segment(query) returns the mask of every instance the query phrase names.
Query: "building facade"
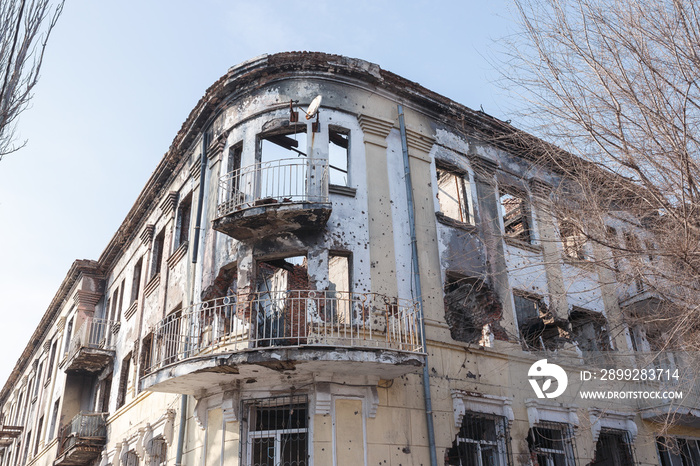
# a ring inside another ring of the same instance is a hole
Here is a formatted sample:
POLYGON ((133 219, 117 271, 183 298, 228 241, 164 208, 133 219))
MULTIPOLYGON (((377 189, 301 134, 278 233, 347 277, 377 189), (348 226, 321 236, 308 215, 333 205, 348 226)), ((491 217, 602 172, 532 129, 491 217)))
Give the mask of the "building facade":
MULTIPOLYGON (((0 465, 425 465, 429 464, 468 465, 700 465, 700 417, 696 387, 682 385, 687 355, 673 354, 655 360, 654 339, 643 327, 626 325, 625 312, 655 304, 653 293, 617 282, 614 273, 588 260, 608 254, 547 214, 550 189, 561 181, 555 171, 538 166, 503 142, 514 128, 481 112, 474 111, 367 62, 334 55, 296 52, 262 56, 238 65, 211 86, 189 116, 127 216, 97 261, 75 261, 1 392, 0 465), (584 390, 669 390, 684 390, 683 400, 638 398, 584 399, 584 390), (661 380, 602 381, 606 370, 667 371, 661 380), (671 412, 674 426, 660 433, 671 412), (535 379, 551 369, 550 378, 535 379)), ((610 231, 623 238, 627 227, 610 223, 610 231)))

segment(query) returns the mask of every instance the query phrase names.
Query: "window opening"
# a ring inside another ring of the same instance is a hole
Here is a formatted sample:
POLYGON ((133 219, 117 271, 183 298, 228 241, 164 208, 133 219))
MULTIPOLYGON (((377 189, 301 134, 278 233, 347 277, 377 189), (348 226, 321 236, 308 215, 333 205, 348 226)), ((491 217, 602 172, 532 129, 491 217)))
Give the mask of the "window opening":
POLYGON ((565 220, 560 223, 560 233, 563 250, 565 256, 571 259, 580 260, 586 260, 585 249, 586 237, 578 225, 571 221, 565 220))
POLYGON ((445 317, 450 330, 451 336, 454 340, 472 343, 480 341, 484 336, 484 332, 487 326, 491 326, 490 330, 495 334, 500 333, 500 337, 507 338, 499 322, 502 316, 502 306, 497 296, 488 285, 479 279, 448 273, 446 277, 444 292, 445 317))
POLYGON ((513 292, 514 304, 520 333, 526 349, 545 350, 552 350, 558 348, 566 339, 566 330, 568 327, 568 322, 553 318, 541 297, 517 290, 513 292))
POLYGON ((507 422, 505 417, 471 412, 466 412, 463 418, 461 427, 453 446, 447 452, 445 465, 453 466, 508 466, 512 464, 510 448, 510 436, 507 422))
POLYGON ((160 272, 161 265, 162 261, 164 241, 164 235, 165 233, 163 229, 155 238, 153 245, 152 254, 152 258, 151 269, 149 279, 153 277, 160 272))
POLYGON ((117 399, 117 409, 125 404, 130 370, 131 356, 130 352, 122 361, 119 384, 119 389, 117 399))
POLYGON ((439 203, 441 213, 447 217, 463 223, 473 223, 472 218, 470 204, 470 196, 468 190, 468 184, 463 174, 451 171, 441 168, 436 168, 438 188, 437 196, 439 203))
POLYGON ((256 325, 256 336, 258 346, 263 346, 305 343, 307 306, 310 288, 306 256, 296 256, 275 260, 262 261, 258 263, 257 288, 257 299, 253 308, 254 312, 253 320, 256 325))
POLYGON ((307 141, 306 126, 295 127, 295 132, 291 133, 270 135, 261 137, 261 145, 260 162, 265 163, 287 158, 302 157, 306 157, 307 141))
POLYGON ((594 461, 590 464, 593 466, 627 466, 636 464, 633 454, 631 435, 627 431, 608 429, 603 429, 600 433, 596 446, 594 461))
POLYGON ((527 201, 523 195, 518 195, 506 193, 501 195, 500 200, 503 214, 504 234, 505 238, 517 240, 528 244, 532 244, 532 237, 530 213, 530 209, 527 201))
POLYGON ((347 186, 349 183, 348 173, 349 147, 349 131, 342 129, 336 129, 330 126, 329 131, 329 159, 330 183, 336 185, 347 186))
POLYGON ((242 436, 245 440, 244 446, 241 450, 244 459, 242 463, 260 466, 308 466, 308 404, 306 396, 290 396, 292 397, 269 398, 244 402, 244 412, 246 417, 242 423, 242 436))
POLYGON ((189 193, 179 204, 177 214, 177 218, 175 240, 174 248, 176 249, 189 240, 190 226, 191 221, 192 193, 189 193))
POLYGON ((58 419, 59 410, 60 402, 60 398, 54 403, 50 427, 48 434, 48 441, 52 440, 54 437, 58 419))
POLYGON ((69 348, 72 336, 73 324, 73 319, 72 316, 68 323, 66 333, 66 339, 64 349, 64 353, 68 353, 69 348))
POLYGON ((660 461, 660 466, 696 466, 700 465, 700 439, 682 438, 668 438, 660 437, 656 439, 657 451, 660 461))
POLYGON ((346 255, 342 255, 329 253, 329 279, 327 300, 328 304, 325 308, 324 322, 332 322, 342 324, 352 324, 350 284, 351 283, 350 272, 350 258, 346 255))
POLYGON ((141 275, 143 262, 143 257, 139 259, 134 267, 132 283, 131 292, 131 304, 133 304, 138 298, 140 290, 141 275))
POLYGON ((570 315, 570 321, 574 338, 580 349, 586 353, 598 353, 611 350, 610 341, 605 317, 601 314, 584 309, 574 307, 570 315))
POLYGON ((538 466, 576 466, 573 430, 571 426, 567 424, 548 422, 541 422, 529 430, 527 441, 532 456, 537 462, 538 466))

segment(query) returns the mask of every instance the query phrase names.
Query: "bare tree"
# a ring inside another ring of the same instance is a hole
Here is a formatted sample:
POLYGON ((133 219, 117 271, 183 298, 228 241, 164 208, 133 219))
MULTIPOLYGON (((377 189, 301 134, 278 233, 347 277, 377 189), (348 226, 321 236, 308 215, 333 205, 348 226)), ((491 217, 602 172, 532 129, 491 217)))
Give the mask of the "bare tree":
POLYGON ((49 0, 0 0, 0 159, 24 146, 24 143, 16 144, 15 130, 18 117, 26 108, 32 96, 32 92, 39 79, 41 66, 49 36, 62 12, 64 0, 52 7, 49 0))

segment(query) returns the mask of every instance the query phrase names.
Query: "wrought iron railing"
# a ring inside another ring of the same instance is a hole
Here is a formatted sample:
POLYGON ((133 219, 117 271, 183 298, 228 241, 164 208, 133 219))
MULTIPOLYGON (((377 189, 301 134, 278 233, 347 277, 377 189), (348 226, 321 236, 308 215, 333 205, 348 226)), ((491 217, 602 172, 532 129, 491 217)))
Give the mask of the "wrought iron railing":
POLYGON ((70 359, 82 348, 88 348, 112 350, 115 348, 115 342, 116 338, 113 334, 113 330, 115 326, 115 322, 109 320, 90 317, 88 317, 82 323, 71 340, 68 353, 70 359))
POLYGON ((148 367, 143 372, 147 374, 171 364, 210 353, 230 353, 252 348, 315 345, 341 347, 370 347, 417 353, 423 352, 419 306, 413 301, 386 297, 378 294, 325 291, 297 290, 252 293, 243 297, 230 296, 199 303, 168 316, 157 325, 153 333, 148 367))
POLYGON ((258 206, 307 202, 315 202, 324 203, 328 202, 328 160, 322 159, 295 158, 297 159, 283 159, 267 162, 260 162, 228 173, 220 178, 221 195, 217 210, 218 218, 227 215, 236 211, 258 206))
POLYGON ((59 456, 73 447, 78 444, 87 444, 96 445, 104 442, 106 438, 106 423, 107 413, 91 413, 81 412, 59 430, 58 442, 59 448, 58 454, 59 456))

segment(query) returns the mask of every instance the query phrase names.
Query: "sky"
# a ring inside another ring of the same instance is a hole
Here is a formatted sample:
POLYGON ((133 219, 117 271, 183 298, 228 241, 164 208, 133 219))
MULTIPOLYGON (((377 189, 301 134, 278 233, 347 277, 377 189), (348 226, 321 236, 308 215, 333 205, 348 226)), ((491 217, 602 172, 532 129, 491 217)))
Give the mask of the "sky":
POLYGON ((499 75, 492 64, 498 56, 498 42, 515 28, 510 0, 473 1, 385 1, 379 0, 294 2, 271 0, 232 1, 216 0, 169 0, 102 2, 91 0, 68 0, 50 41, 32 103, 19 120, 18 141, 28 141, 25 148, 0 160, 0 387, 4 383, 75 259, 97 259, 122 221, 188 115, 209 86, 234 65, 261 54, 288 51, 320 51, 364 59, 474 109, 481 109, 503 120, 514 118, 508 110, 514 97, 498 86, 499 75))

